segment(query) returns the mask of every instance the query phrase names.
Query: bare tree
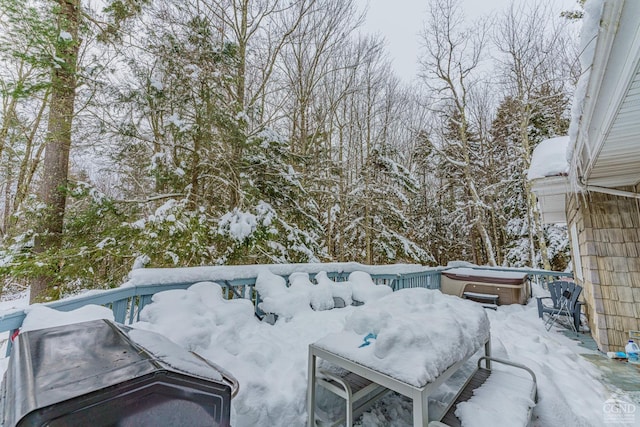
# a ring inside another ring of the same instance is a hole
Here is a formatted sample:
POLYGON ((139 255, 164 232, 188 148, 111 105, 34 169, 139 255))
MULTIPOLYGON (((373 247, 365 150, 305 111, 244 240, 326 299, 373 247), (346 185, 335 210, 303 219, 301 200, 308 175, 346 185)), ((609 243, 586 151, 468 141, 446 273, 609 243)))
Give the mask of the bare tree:
POLYGON ((425 53, 421 60, 424 81, 433 93, 437 102, 434 107, 444 120, 449 123, 450 129, 440 132, 440 141, 433 141, 432 148, 438 152, 442 160, 451 168, 456 169, 469 198, 465 208, 484 249, 484 254, 489 265, 496 265, 494 245, 486 226, 486 213, 487 207, 481 195, 473 169, 474 154, 470 108, 470 100, 473 88, 478 84, 477 72, 486 42, 486 28, 478 25, 470 29, 463 28, 463 18, 459 3, 455 0, 437 0, 430 3, 429 14, 422 36, 425 53))
MULTIPOLYGON (((302 20, 309 13, 316 0, 298 0, 291 2, 280 2, 276 0, 253 1, 247 0, 217 0, 210 2, 198 2, 199 7, 209 16, 216 19, 220 27, 220 35, 235 44, 236 54, 234 84, 230 87, 233 104, 238 120, 238 129, 228 137, 234 144, 229 161, 236 166, 241 164, 247 140, 256 129, 261 129, 264 112, 265 95, 281 51, 302 20)), ((238 172, 233 178, 232 206, 242 206, 242 200, 240 167, 235 167, 238 172)))
POLYGON ((35 7, 26 2, 13 0, 0 0, 0 45, 0 60, 3 64, 0 74, 0 160, 2 164, 0 175, 0 185, 3 195, 0 205, 2 209, 2 219, 0 223, 0 236, 10 236, 19 233, 15 228, 17 222, 14 214, 19 210, 29 191, 44 149, 43 137, 50 91, 50 59, 42 52, 50 52, 50 33, 54 31, 48 8, 35 7))
MULTIPOLYGON (((326 245, 330 254, 343 257, 343 232, 341 224, 344 215, 339 198, 342 191, 336 192, 336 187, 344 188, 344 174, 335 173, 337 160, 342 154, 341 149, 333 146, 333 134, 342 123, 343 116, 338 111, 349 93, 355 91, 356 70, 372 47, 368 44, 355 42, 354 31, 362 22, 362 15, 358 12, 354 1, 317 0, 286 43, 279 64, 282 75, 280 82, 283 89, 276 94, 286 101, 281 108, 283 128, 289 138, 292 151, 299 160, 300 168, 313 198, 312 204, 321 214, 326 232, 326 245)), ((344 132, 338 140, 344 142, 344 132)))
POLYGON ((292 126, 291 137, 294 151, 304 156, 311 155, 318 145, 314 143, 314 138, 322 131, 332 111, 316 99, 326 99, 321 86, 328 76, 335 75, 339 68, 355 68, 357 57, 349 58, 343 63, 334 62, 333 57, 340 54, 348 43, 354 31, 362 22, 362 16, 358 14, 354 1, 334 0, 318 0, 310 12, 305 16, 287 44, 283 61, 283 67, 287 77, 287 86, 292 93, 292 103, 290 117, 292 126))
POLYGON ((567 83, 571 81, 572 68, 571 47, 564 27, 565 23, 560 21, 549 3, 514 3, 502 15, 496 24, 493 39, 500 54, 497 59, 500 72, 499 79, 511 106, 513 121, 512 126, 517 130, 513 136, 519 150, 521 173, 519 179, 526 195, 527 215, 530 236, 529 241, 530 263, 535 266, 538 252, 544 269, 550 269, 544 230, 536 198, 525 175, 530 165, 533 148, 544 137, 551 137, 564 134, 567 130, 568 122, 566 115, 568 92, 567 83), (534 124, 536 115, 546 114, 544 123, 534 124), (531 132, 534 127, 538 128, 536 133, 531 132))

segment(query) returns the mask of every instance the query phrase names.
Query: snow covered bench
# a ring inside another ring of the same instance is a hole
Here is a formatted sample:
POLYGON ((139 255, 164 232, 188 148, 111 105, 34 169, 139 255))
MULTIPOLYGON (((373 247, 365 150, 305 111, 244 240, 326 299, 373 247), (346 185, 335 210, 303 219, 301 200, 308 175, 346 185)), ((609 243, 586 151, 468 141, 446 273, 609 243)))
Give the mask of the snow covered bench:
POLYGON ((458 427, 462 425, 469 427, 480 427, 488 425, 505 425, 524 427, 528 425, 532 415, 533 408, 537 402, 537 381, 534 372, 526 366, 499 358, 484 356, 477 361, 477 369, 459 392, 452 406, 441 420, 444 425, 451 427, 458 427), (495 402, 495 396, 500 396, 510 404, 497 408, 488 403, 495 402), (499 366, 504 366, 508 369, 492 369, 491 362, 499 366))
MULTIPOLYGON (((413 426, 425 426, 429 423, 428 398, 437 388, 455 373, 477 352, 484 346, 485 357, 491 355, 488 317, 483 308, 469 301, 442 294, 438 291, 416 288, 401 290, 372 302, 355 311, 348 319, 343 332, 330 334, 309 346, 307 403, 309 427, 316 424, 316 384, 345 399, 347 426, 351 425, 355 416, 364 411, 373 400, 392 390, 411 399, 413 403, 413 426)), ((449 408, 445 408, 440 415, 433 414, 433 420, 438 420, 449 408)))
MULTIPOLYGON (((417 386, 398 379, 378 370, 348 359, 312 343, 309 349, 309 379, 308 398, 309 426, 315 426, 315 384, 319 385, 345 399, 346 409, 346 425, 350 427, 356 417, 366 410, 378 399, 390 391, 394 391, 411 399, 413 406, 413 423, 414 427, 426 426, 429 420, 428 403, 429 396, 442 384, 460 369, 473 354, 468 354, 446 369, 432 381, 421 386, 417 386), (335 375, 326 370, 319 370, 320 377, 317 377, 316 368, 318 357, 336 366, 345 370, 344 375, 335 375)), ((490 355, 490 340, 488 337, 485 346, 485 355, 490 355)), ((333 425, 339 424, 343 420, 338 420, 333 425)))
POLYGON ((499 295, 492 294, 480 293, 465 291, 463 294, 463 298, 482 303, 483 307, 492 309, 497 310, 499 299, 499 295))

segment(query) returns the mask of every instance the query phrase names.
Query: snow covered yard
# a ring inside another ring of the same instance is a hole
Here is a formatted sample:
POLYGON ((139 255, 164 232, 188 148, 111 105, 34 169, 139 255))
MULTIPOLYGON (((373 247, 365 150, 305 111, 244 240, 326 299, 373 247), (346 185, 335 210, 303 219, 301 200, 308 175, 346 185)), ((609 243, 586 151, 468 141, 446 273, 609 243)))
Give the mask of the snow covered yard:
MULTIPOLYGON (((304 426, 306 421, 307 350, 309 344, 329 334, 342 331, 369 304, 319 311, 300 309, 296 298, 290 298, 289 316, 283 316, 272 326, 255 318, 252 304, 246 300, 223 300, 218 286, 210 282, 197 284, 186 290, 174 290, 158 293, 144 310, 136 327, 161 333, 183 347, 197 352, 230 371, 240 381, 240 391, 232 406, 232 422, 234 426, 272 425, 277 426, 304 426)), ((576 342, 553 330, 546 332, 533 300, 527 305, 500 306, 497 311, 488 310, 494 356, 525 364, 535 371, 538 381, 539 402, 534 411, 534 426, 603 426, 603 403, 613 395, 601 381, 601 372, 577 353, 590 351, 578 346, 576 342)), ((483 426, 510 425, 525 414, 510 411, 512 397, 505 393, 509 385, 497 377, 495 381, 488 381, 469 404, 470 424, 483 426)), ((29 308, 23 329, 34 329, 98 318, 112 318, 111 312, 103 307, 89 306, 67 314, 36 305, 29 308)), ((357 421, 364 426, 411 426, 411 403, 390 393, 357 421)), ((412 345, 405 342, 397 345, 393 350, 406 351, 412 345)))

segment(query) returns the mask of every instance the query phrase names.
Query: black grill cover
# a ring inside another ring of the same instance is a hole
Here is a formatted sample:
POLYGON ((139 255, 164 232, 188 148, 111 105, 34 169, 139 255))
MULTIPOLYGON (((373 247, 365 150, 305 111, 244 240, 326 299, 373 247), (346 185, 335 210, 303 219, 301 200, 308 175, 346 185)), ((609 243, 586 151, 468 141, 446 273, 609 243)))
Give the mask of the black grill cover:
POLYGON ((179 347, 166 338, 152 332, 134 330, 103 319, 25 332, 19 335, 14 345, 2 385, 1 394, 4 427, 21 426, 228 426, 230 422, 230 399, 237 391, 237 382, 230 374, 202 358, 179 347))

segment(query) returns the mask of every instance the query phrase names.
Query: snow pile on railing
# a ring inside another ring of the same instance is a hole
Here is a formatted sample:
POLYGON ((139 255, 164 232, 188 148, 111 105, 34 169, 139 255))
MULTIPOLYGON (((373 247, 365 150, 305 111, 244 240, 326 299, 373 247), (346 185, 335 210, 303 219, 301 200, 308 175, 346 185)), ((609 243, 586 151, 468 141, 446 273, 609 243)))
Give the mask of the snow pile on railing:
POLYGON ((287 287, 285 279, 268 271, 261 271, 256 278, 256 288, 262 300, 257 307, 263 311, 275 314, 286 319, 292 319, 297 313, 312 310, 328 310, 335 307, 335 298, 342 298, 342 308, 353 300, 362 303, 374 300, 394 292, 388 285, 376 285, 368 273, 357 271, 350 273, 347 281, 338 283, 329 280, 325 272, 320 272, 321 279, 316 286, 310 281, 308 273, 296 272, 289 276, 290 287, 287 287))
POLYGON ((129 274, 129 280, 121 286, 157 285, 173 283, 195 283, 201 281, 219 281, 249 278, 255 278, 262 272, 268 272, 281 276, 288 276, 295 272, 311 273, 315 274, 321 272, 350 273, 356 271, 360 271, 372 274, 403 274, 435 270, 431 268, 415 264, 397 264, 369 266, 354 262, 346 263, 318 263, 296 264, 260 264, 254 265, 220 266, 187 267, 181 268, 144 268, 132 270, 129 274))

